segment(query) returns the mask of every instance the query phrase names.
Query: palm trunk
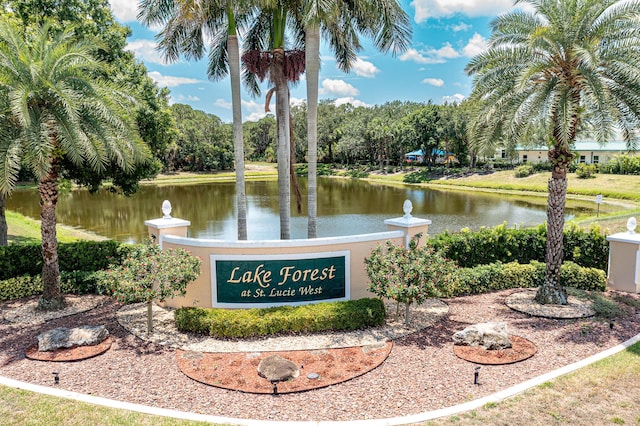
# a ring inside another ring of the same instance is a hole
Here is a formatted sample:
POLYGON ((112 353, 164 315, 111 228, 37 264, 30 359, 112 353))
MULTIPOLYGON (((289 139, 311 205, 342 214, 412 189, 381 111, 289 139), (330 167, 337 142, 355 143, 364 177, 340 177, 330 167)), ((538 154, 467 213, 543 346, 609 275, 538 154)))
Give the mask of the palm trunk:
POLYGON ((279 191, 280 235, 280 239, 290 239, 290 160, 289 155, 290 149, 289 126, 289 108, 288 102, 289 96, 288 85, 284 73, 284 48, 273 49, 274 61, 271 72, 271 77, 276 89, 277 148, 278 183, 279 191))
POLYGON ((38 191, 40 196, 41 210, 41 225, 42 245, 43 265, 42 272, 43 294, 39 301, 38 306, 38 310, 55 310, 64 308, 65 304, 64 298, 60 291, 60 275, 57 249, 56 226, 56 206, 58 198, 58 179, 59 169, 58 160, 53 158, 49 173, 38 184, 38 191))
POLYGON ((318 105, 318 88, 320 60, 319 53, 319 26, 314 23, 308 25, 306 33, 305 52, 305 61, 306 73, 308 120, 307 125, 308 151, 308 238, 317 238, 317 127, 318 105))
POLYGON ((232 99, 234 151, 235 163, 236 185, 237 225, 238 240, 247 240, 247 224, 246 213, 247 215, 245 184, 244 169, 244 148, 242 124, 241 102, 240 91, 240 63, 238 41, 236 35, 229 35, 228 42, 229 66, 231 83, 232 99))
POLYGON ((549 151, 549 156, 553 165, 552 175, 548 185, 547 228, 546 251, 546 262, 545 281, 538 289, 535 300, 542 304, 557 304, 562 305, 567 304, 567 293, 560 283, 560 270, 563 260, 563 236, 567 183, 567 174, 571 153, 560 153, 557 148, 549 151))
POLYGON ((5 209, 6 205, 6 200, 7 196, 4 194, 0 194, 0 246, 8 246, 8 226, 6 220, 6 213, 5 209))

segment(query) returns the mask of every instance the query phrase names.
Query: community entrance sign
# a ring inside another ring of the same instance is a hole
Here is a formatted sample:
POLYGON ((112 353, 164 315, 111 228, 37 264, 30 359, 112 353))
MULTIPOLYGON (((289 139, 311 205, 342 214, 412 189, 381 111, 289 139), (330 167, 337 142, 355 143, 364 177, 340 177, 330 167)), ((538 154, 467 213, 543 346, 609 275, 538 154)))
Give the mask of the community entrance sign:
POLYGON ((217 307, 259 307, 302 304, 321 301, 347 300, 350 296, 350 264, 349 251, 334 251, 336 252, 271 255, 211 255, 212 306, 217 307))

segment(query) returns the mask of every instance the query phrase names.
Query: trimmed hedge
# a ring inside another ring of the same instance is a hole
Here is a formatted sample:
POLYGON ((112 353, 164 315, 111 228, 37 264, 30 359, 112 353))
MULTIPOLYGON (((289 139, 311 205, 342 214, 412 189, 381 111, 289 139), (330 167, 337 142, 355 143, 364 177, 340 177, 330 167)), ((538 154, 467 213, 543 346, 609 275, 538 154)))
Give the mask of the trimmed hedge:
POLYGON ((238 309, 232 310, 224 309, 189 307, 177 309, 175 313, 176 327, 182 331, 191 332, 223 338, 241 338, 291 333, 308 333, 332 330, 353 330, 384 325, 386 314, 384 304, 380 299, 368 298, 364 299, 335 302, 328 302, 297 306, 284 306, 261 309, 238 309))
MULTIPOLYGON (((528 263, 534 260, 541 262, 545 261, 546 225, 541 225, 534 228, 519 229, 509 228, 505 224, 490 228, 482 228, 477 231, 464 230, 457 233, 451 233, 445 232, 427 239, 427 244, 442 252, 444 256, 457 262, 460 267, 471 267, 498 262, 507 263, 515 261, 522 263, 528 263)), ((586 231, 573 225, 564 231, 564 260, 574 262, 582 266, 606 270, 607 266, 609 250, 609 244, 599 227, 594 227, 586 231)))
MULTIPOLYGON (((127 245, 111 240, 103 241, 81 241, 70 243, 59 243, 58 248, 60 272, 85 271, 95 271, 108 268, 109 264, 120 259, 128 253, 127 245)), ((42 253, 41 244, 37 243, 29 244, 16 244, 0 247, 0 280, 4 280, 25 275, 39 275, 42 271, 42 253)))
MULTIPOLYGON (((41 275, 23 275, 0 281, 0 301, 12 300, 39 294, 43 293, 43 288, 41 275)), ((77 271, 67 272, 65 271, 60 273, 60 287, 62 293, 73 294, 95 294, 100 292, 93 272, 85 271, 77 271)))
MULTIPOLYGON (((460 268, 457 272, 458 281, 456 295, 479 294, 494 291, 515 288, 534 288, 543 284, 545 277, 545 263, 533 261, 528 264, 520 264, 516 262, 481 265, 471 268, 460 268)), ((571 261, 563 263, 560 274, 560 283, 566 287, 584 290, 604 291, 606 287, 606 275, 604 271, 596 268, 582 267, 571 261)))

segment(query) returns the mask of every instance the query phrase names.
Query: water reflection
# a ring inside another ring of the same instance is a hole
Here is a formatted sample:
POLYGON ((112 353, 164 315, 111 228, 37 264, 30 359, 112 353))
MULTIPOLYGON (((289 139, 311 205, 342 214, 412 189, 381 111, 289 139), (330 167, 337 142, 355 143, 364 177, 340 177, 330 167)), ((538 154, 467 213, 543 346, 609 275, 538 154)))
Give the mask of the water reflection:
MULTIPOLYGON (((456 231, 464 227, 494 226, 504 222, 526 226, 542 223, 545 219, 545 201, 534 204, 523 199, 506 198, 499 195, 434 190, 405 186, 392 187, 355 180, 320 178, 318 182, 318 236, 333 236, 385 231, 384 220, 402 215, 402 203, 409 198, 414 204, 413 215, 432 220, 430 233, 435 234, 447 230, 456 231)), ((139 192, 129 197, 102 191, 92 195, 83 189, 60 195, 57 211, 58 222, 78 227, 121 241, 141 241, 146 234, 145 220, 161 217, 161 203, 166 199, 171 201, 173 208, 172 216, 191 221, 190 236, 236 240, 235 184, 230 182, 183 185, 143 186, 139 192)), ((278 239, 279 235, 277 180, 247 182, 246 188, 248 205, 248 235, 250 239, 278 239)), ((37 192, 33 190, 17 190, 8 201, 8 208, 38 219, 40 212, 37 192)), ((303 211, 299 214, 293 207, 291 217, 291 238, 306 238, 306 200, 303 196, 303 211)), ((306 193, 306 181, 301 179, 302 193, 306 193)))

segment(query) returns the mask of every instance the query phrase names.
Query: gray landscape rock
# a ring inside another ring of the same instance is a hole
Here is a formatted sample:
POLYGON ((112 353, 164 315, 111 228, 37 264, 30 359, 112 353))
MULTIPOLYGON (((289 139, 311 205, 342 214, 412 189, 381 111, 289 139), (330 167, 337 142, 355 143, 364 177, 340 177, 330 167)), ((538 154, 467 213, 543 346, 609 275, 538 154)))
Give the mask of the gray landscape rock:
POLYGON ((503 322, 490 322, 486 323, 475 324, 468 327, 461 331, 457 332, 453 335, 453 340, 455 345, 472 346, 481 346, 488 350, 506 349, 512 347, 507 330, 507 325, 503 322))
POLYGON ((261 360, 257 369, 260 376, 273 383, 287 380, 298 377, 300 372, 298 366, 293 362, 278 355, 272 355, 261 360))
POLYGON ((41 333, 38 337, 38 350, 42 352, 45 351, 53 351, 60 348, 68 348, 80 346, 90 346, 98 344, 105 340, 109 336, 109 332, 103 324, 96 326, 83 326, 72 328, 67 328, 63 327, 54 329, 41 333))

